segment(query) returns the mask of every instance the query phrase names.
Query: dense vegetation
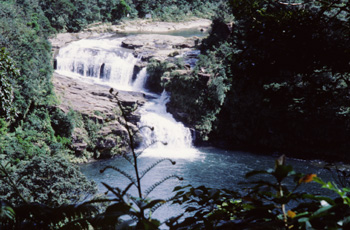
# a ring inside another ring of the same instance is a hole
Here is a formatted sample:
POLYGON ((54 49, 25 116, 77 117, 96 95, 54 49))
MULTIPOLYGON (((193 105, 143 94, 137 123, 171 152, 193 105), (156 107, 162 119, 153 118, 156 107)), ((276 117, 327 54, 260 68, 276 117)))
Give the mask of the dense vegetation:
POLYGON ((190 116, 183 116, 183 121, 197 129, 203 139, 208 139, 222 146, 233 148, 248 148, 252 150, 273 152, 277 151, 303 157, 307 156, 332 160, 339 159, 348 161, 349 139, 350 135, 349 120, 349 75, 350 71, 349 60, 349 3, 345 1, 303 1, 292 4, 269 1, 231 1, 232 14, 235 18, 234 23, 229 23, 219 18, 214 21, 211 36, 203 42, 201 55, 197 65, 191 73, 178 75, 175 71, 164 87, 173 95, 169 106, 171 110, 182 110, 190 116))
MULTIPOLYGON (((94 21, 117 22, 124 18, 150 17, 156 19, 177 21, 194 16, 209 17, 217 15, 210 36, 202 43, 202 53, 196 67, 191 71, 178 71, 166 72, 169 65, 153 63, 155 72, 166 78, 164 86, 173 96, 169 106, 175 112, 181 110, 190 116, 177 116, 198 131, 202 139, 225 143, 229 147, 300 153, 312 157, 347 160, 350 133, 349 118, 350 113, 349 24, 350 3, 346 1, 291 1, 287 3, 269 0, 230 0, 228 8, 226 1, 170 0, 163 1, 153 0, 60 0, 56 1, 20 0, 0 1, 0 196, 2 200, 0 208, 1 228, 34 229, 87 228, 105 229, 126 226, 141 229, 157 229, 160 223, 145 214, 166 201, 160 200, 150 200, 141 194, 130 203, 127 191, 131 186, 141 187, 139 178, 123 190, 106 186, 117 199, 105 199, 79 204, 83 199, 94 194, 96 189, 66 158, 72 152, 67 146, 77 122, 74 113, 65 114, 56 107, 57 100, 53 92, 51 80, 52 70, 50 45, 46 38, 59 31, 78 32, 94 21), (96 203, 113 202, 105 209, 90 205, 96 203), (123 216, 129 216, 131 221, 123 221, 123 216), (225 20, 234 16, 234 23, 225 20)), ((188 205, 186 212, 194 214, 185 218, 175 217, 166 224, 173 229, 192 228, 203 229, 224 228, 257 229, 297 229, 348 228, 350 205, 347 188, 338 188, 334 183, 325 183, 313 174, 302 175, 295 172, 281 158, 271 170, 250 172, 247 177, 263 174, 269 176, 266 180, 253 181, 249 193, 227 191, 204 188, 175 188, 176 195, 171 202, 188 205), (339 198, 332 199, 298 192, 297 188, 313 180, 338 194, 339 198), (294 183, 285 184, 287 177, 293 177, 294 183)), ((137 157, 134 152, 134 166, 138 178, 137 157)), ((176 63, 178 69, 184 66, 180 63, 176 63)))
POLYGON ((74 129, 83 127, 87 130, 90 140, 88 148, 93 149, 97 126, 91 121, 72 111, 66 114, 56 107, 57 99, 54 94, 51 79, 53 70, 51 60, 52 54, 48 37, 58 32, 76 32, 81 30, 91 23, 99 21, 117 23, 120 19, 143 17, 150 13, 152 18, 167 20, 181 20, 195 16, 205 12, 208 17, 214 14, 219 2, 209 1, 202 5, 199 1, 177 1, 175 6, 174 1, 150 1, 112 0, 62 0, 56 1, 20 0, 0 1, 0 75, 1 79, 0 92, 0 156, 2 160, 1 184, 9 182, 4 179, 4 173, 10 175, 13 179, 11 187, 1 186, 0 191, 0 196, 17 202, 21 200, 17 192, 10 192, 16 185, 21 193, 28 194, 33 187, 49 183, 53 185, 59 180, 38 180, 34 178, 23 179, 21 175, 31 172, 37 175, 50 172, 54 174, 59 174, 61 178, 70 178, 67 185, 55 186, 57 194, 52 195, 47 199, 47 192, 53 192, 48 185, 46 190, 38 190, 36 195, 30 198, 22 197, 29 201, 56 205, 73 201, 71 196, 59 195, 62 193, 83 188, 88 192, 94 192, 93 187, 77 169, 68 163, 63 163, 67 159, 74 157, 90 158, 92 154, 87 153, 83 156, 69 148, 74 129), (58 173, 57 167, 64 167, 68 169, 58 173), (39 167, 44 169, 40 172, 34 172, 39 167), (63 165, 59 166, 59 160, 63 165), (42 162, 38 163, 39 158, 42 162))

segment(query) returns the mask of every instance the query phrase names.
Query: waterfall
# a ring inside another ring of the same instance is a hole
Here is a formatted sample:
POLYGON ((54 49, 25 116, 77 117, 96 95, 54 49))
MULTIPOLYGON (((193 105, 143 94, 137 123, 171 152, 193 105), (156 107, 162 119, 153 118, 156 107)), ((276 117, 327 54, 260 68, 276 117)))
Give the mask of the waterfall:
POLYGON ((145 89, 144 87, 146 83, 148 75, 147 73, 147 69, 145 66, 138 74, 136 77, 136 78, 133 84, 133 89, 139 91, 144 91, 145 89))
POLYGON ((181 123, 176 121, 171 114, 166 111, 166 104, 169 100, 169 94, 164 90, 160 97, 148 102, 142 107, 141 114, 142 114, 139 127, 144 127, 141 131, 143 138, 143 146, 140 148, 146 148, 142 156, 157 156, 175 158, 192 158, 197 156, 197 151, 192 146, 192 139, 190 130, 181 123), (153 127, 153 130, 149 129, 153 127))
POLYGON ((86 81, 92 81, 99 84, 105 84, 120 90, 127 90, 140 91, 152 95, 155 99, 150 99, 144 106, 140 108, 141 119, 138 125, 141 127, 146 126, 154 128, 153 131, 148 128, 142 128, 143 142, 139 150, 144 152, 141 156, 160 157, 183 158, 192 158, 196 156, 198 152, 192 146, 192 139, 190 130, 181 123, 176 121, 171 114, 166 111, 166 104, 169 100, 169 96, 165 91, 160 95, 151 94, 144 87, 148 77, 146 68, 143 68, 138 74, 132 83, 132 79, 134 67, 139 59, 134 57, 130 51, 121 48, 121 44, 122 38, 108 38, 87 39, 74 42, 63 48, 61 48, 57 57, 57 72, 64 75, 86 81), (161 144, 166 142, 166 145, 161 144))
POLYGON ((131 52, 121 48, 121 38, 116 38, 112 40, 108 39, 87 39, 74 42, 65 47, 60 49, 58 56, 56 57, 57 63, 57 71, 61 74, 68 75, 74 77, 79 77, 87 81, 93 81, 99 83, 107 83, 111 86, 123 90, 132 90, 132 77, 134 66, 138 60, 131 52))

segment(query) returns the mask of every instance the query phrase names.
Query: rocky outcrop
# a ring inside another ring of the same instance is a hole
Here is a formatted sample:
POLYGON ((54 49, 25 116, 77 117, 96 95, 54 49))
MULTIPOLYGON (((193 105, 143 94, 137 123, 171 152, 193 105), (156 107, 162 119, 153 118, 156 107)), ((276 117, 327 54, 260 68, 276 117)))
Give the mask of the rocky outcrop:
POLYGON ((207 19, 194 18, 194 19, 182 22, 167 22, 155 21, 151 19, 144 19, 128 20, 122 21, 117 25, 113 25, 105 23, 97 23, 90 26, 84 31, 89 32, 99 32, 97 33, 108 32, 123 33, 132 32, 143 33, 141 32, 154 33, 165 33, 173 31, 184 30, 195 29, 199 31, 206 31, 210 28, 212 21, 207 19))
POLYGON ((135 56, 141 56, 142 61, 149 61, 152 57, 162 61, 170 57, 173 57, 188 51, 196 47, 200 42, 200 38, 196 37, 190 37, 188 38, 180 36, 176 36, 156 34, 142 34, 138 35, 130 36, 123 40, 122 45, 124 48, 133 49, 135 56))
MULTIPOLYGON (((93 157, 91 152, 94 152, 96 158, 107 158, 127 150, 128 148, 128 136, 125 127, 118 122, 120 112, 116 100, 113 95, 109 93, 109 88, 104 86, 96 85, 54 73, 53 82, 56 94, 60 101, 59 109, 67 113, 71 108, 81 115, 82 120, 73 131, 71 147, 77 157, 82 157, 86 159, 93 157), (94 133, 95 139, 91 140, 91 132, 83 122, 88 120, 92 121, 96 126, 98 130, 94 133)), ((124 106, 141 106, 146 102, 143 93, 118 91, 118 98, 124 106)), ((140 115, 137 110, 129 116, 128 119, 131 129, 136 130, 136 123, 140 120, 140 115)), ((141 137, 137 136, 135 138, 136 143, 141 142, 141 137)))

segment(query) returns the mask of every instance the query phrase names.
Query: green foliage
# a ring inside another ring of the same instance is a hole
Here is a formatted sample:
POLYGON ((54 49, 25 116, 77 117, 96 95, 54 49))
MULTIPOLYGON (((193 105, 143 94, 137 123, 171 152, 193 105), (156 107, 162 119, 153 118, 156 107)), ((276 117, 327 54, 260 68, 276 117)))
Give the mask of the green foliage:
POLYGON ((179 186, 174 188, 175 195, 172 199, 173 204, 183 205, 185 208, 185 213, 190 215, 182 214, 178 216, 170 218, 167 224, 171 229, 219 229, 223 223, 235 218, 235 214, 243 211, 247 207, 241 200, 235 199, 239 194, 233 191, 208 188, 204 186, 194 187, 188 185, 186 186, 179 186), (179 219, 185 217, 184 219, 179 219))
POLYGON ((44 1, 40 1, 40 6, 46 17, 50 22, 51 26, 57 30, 58 31, 60 31, 66 28, 66 26, 69 22, 69 15, 73 14, 74 12, 74 7, 73 3, 68 0, 50 1, 46 0, 44 1))
MULTIPOLYGON (((219 18, 214 18, 212 22, 211 29, 207 38, 203 39, 201 46, 200 45, 201 52, 205 54, 208 50, 213 50, 221 45, 221 43, 227 42, 229 37, 231 33, 230 28, 227 22, 222 18, 217 17, 219 18)), ((232 51, 228 53, 225 54, 229 54, 233 52, 232 51)))
POLYGON ((19 125, 20 120, 24 119, 28 112, 33 109, 38 105, 46 105, 52 102, 52 86, 51 79, 52 69, 50 61, 51 59, 51 49, 50 45, 46 39, 50 31, 43 15, 38 12, 37 4, 28 4, 28 8, 23 9, 21 6, 14 3, 10 3, 0 2, 0 22, 1 32, 0 47, 7 47, 8 54, 13 58, 13 62, 16 66, 20 74, 16 77, 11 79, 11 84, 13 88, 14 99, 12 105, 12 107, 17 109, 18 116, 13 126, 19 125), (33 21, 35 22, 33 27, 33 21))
POLYGON ((163 75, 167 70, 168 72, 168 63, 166 62, 159 62, 155 60, 152 60, 148 63, 147 68, 147 72, 149 76, 146 83, 145 87, 150 90, 157 93, 161 93, 163 91, 163 87, 161 85, 161 79, 163 75))
POLYGON ((180 111, 187 116, 177 117, 182 121, 195 127, 199 133, 202 140, 207 140, 209 134, 213 128, 213 123, 217 120, 217 115, 220 111, 225 99, 227 91, 229 90, 231 84, 225 72, 225 65, 227 64, 226 55, 231 52, 230 44, 226 43, 223 43, 216 49, 212 51, 208 51, 206 55, 200 55, 195 68, 191 71, 174 71, 170 73, 169 77, 164 76, 165 79, 168 78, 168 80, 165 84, 165 89, 172 95, 168 106, 171 111, 180 111))
MULTIPOLYGON (((7 132, 8 123, 6 122, 4 118, 0 118, 0 137, 4 136, 7 132)), ((1 138, 0 140, 1 142, 1 138)))
POLYGON ((50 111, 50 115, 51 125, 54 130, 56 136, 60 136, 66 138, 70 138, 72 134, 74 127, 75 127, 74 116, 71 111, 67 114, 66 114, 61 110, 58 108, 54 108, 50 111))
POLYGON ((1 227, 5 229, 62 229, 70 230, 83 229, 90 229, 91 226, 87 220, 88 219, 94 217, 98 213, 98 209, 94 206, 84 203, 80 205, 63 205, 59 207, 53 208, 43 204, 34 203, 30 204, 25 204, 13 207, 5 203, 4 205, 3 202, 1 208, 5 208, 11 210, 11 214, 15 215, 16 218, 11 218, 3 219, 1 227))
POLYGON ((88 117, 83 117, 84 127, 85 130, 87 131, 89 139, 90 140, 88 148, 92 150, 94 150, 96 146, 97 141, 100 136, 98 135, 98 131, 102 128, 102 124, 100 124, 96 121, 92 120, 88 117))
POLYGON ((122 19, 124 17, 126 17, 131 10, 130 6, 124 1, 126 0, 120 0, 120 1, 115 7, 112 11, 111 13, 112 15, 111 19, 112 21, 116 21, 122 19))
POLYGON ((15 79, 19 76, 19 72, 14 65, 13 61, 9 56, 9 55, 5 50, 5 48, 1 48, 3 49, 0 49, 0 118, 5 118, 3 119, 10 120, 14 117, 15 113, 15 108, 12 107, 13 95, 13 88, 11 84, 11 79, 15 79))
POLYGON ((8 223, 13 221, 15 218, 15 213, 13 209, 8 202, 2 201, 1 200, 0 207, 0 221, 4 226, 4 223, 8 223))
POLYGON ((10 201, 12 204, 31 203, 35 202, 47 205, 51 207, 56 207, 64 204, 77 203, 96 193, 96 185, 92 182, 88 181, 85 176, 81 173, 77 167, 72 165, 65 159, 61 157, 41 156, 35 156, 28 161, 21 161, 17 168, 11 167, 11 162, 8 162, 7 166, 3 165, 5 162, 2 154, 2 164, 0 170, 0 195, 2 199, 10 201))
POLYGON ((173 199, 173 203, 178 204, 185 205, 187 213, 191 213, 187 218, 181 219, 175 217, 168 222, 169 229, 185 229, 189 228, 194 229, 345 229, 349 227, 348 221, 350 213, 350 208, 347 194, 348 188, 340 189, 331 182, 325 183, 314 174, 303 175, 295 172, 291 166, 285 164, 285 160, 283 156, 276 161, 275 169, 256 171, 251 171, 246 175, 246 179, 251 178, 257 178, 244 183, 251 186, 247 188, 248 193, 237 193, 230 191, 214 189, 210 189, 202 186, 195 188, 190 186, 176 187, 174 190, 176 194, 173 199), (331 198, 304 192, 297 192, 299 188, 313 181, 320 183, 322 187, 333 191, 339 194, 340 198, 331 199, 331 198))
POLYGON ((221 6, 221 13, 228 14, 228 9, 226 1, 202 1, 196 0, 192 1, 182 0, 168 0, 164 1, 156 0, 133 0, 134 8, 138 11, 138 16, 142 18, 149 14, 153 17, 151 18, 159 19, 165 21, 182 21, 188 19, 192 17, 211 18, 216 14, 218 10, 221 6))
POLYGON ((324 1, 299 1, 292 3, 287 3, 272 1, 238 1, 230 1, 230 6, 235 19, 233 23, 227 24, 224 18, 220 16, 214 20, 212 30, 209 37, 203 41, 201 51, 206 58, 201 57, 204 61, 199 61, 196 68, 198 74, 205 76, 206 72, 198 72, 201 68, 211 73, 210 69, 216 69, 220 66, 220 75, 225 77, 214 86, 222 89, 219 98, 224 98, 224 103, 216 102, 215 107, 205 108, 199 113, 195 113, 202 100, 206 106, 211 104, 206 101, 207 93, 199 94, 203 86, 196 84, 196 76, 174 77, 174 83, 170 82, 167 89, 173 96, 169 105, 177 115, 177 109, 184 108, 184 113, 189 114, 182 119, 188 124, 215 141, 227 143, 226 147, 237 148, 252 148, 256 150, 279 151, 299 154, 305 158, 306 153, 311 157, 327 158, 334 153, 340 158, 348 160, 344 153, 348 150, 349 126, 349 67, 346 58, 338 58, 349 56, 349 29, 348 25, 349 13, 349 3, 345 1, 334 2, 324 1), (213 51, 220 54, 212 59, 213 51), (200 91, 193 90, 191 86, 200 91))

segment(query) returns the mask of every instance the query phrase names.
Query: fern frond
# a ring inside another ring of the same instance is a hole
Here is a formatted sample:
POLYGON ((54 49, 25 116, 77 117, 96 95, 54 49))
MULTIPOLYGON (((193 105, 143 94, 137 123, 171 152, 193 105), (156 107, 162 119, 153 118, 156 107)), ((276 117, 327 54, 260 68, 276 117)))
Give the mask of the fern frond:
POLYGON ((161 144, 165 145, 169 144, 167 142, 163 142, 158 140, 152 140, 152 142, 146 146, 135 155, 138 157, 144 152, 144 151, 152 146, 157 143, 163 143, 161 144))
POLYGON ((157 187, 164 182, 172 178, 175 178, 179 180, 183 180, 183 178, 176 175, 172 175, 165 177, 161 180, 155 183, 151 186, 145 191, 145 197, 146 197, 157 187))
POLYGON ((171 201, 170 197, 168 200, 167 198, 164 202, 160 202, 155 205, 150 209, 151 213, 154 213, 157 209, 161 207, 167 203, 171 201))
POLYGON ((134 183, 130 183, 123 191, 121 194, 121 196, 125 196, 126 195, 128 190, 130 189, 133 184, 134 186, 134 183))
POLYGON ((118 172, 127 178, 133 183, 136 184, 136 179, 124 171, 116 167, 112 166, 106 166, 104 169, 100 170, 100 173, 102 173, 106 170, 108 169, 112 169, 118 172))
POLYGON ((132 165, 134 164, 133 161, 133 160, 130 155, 129 155, 126 153, 122 154, 121 156, 126 160, 132 165))
POLYGON ((140 180, 141 179, 152 169, 159 164, 165 161, 170 161, 172 165, 174 165, 177 163, 169 158, 164 158, 162 159, 161 159, 155 162, 151 165, 145 170, 141 172, 140 176, 140 180))

